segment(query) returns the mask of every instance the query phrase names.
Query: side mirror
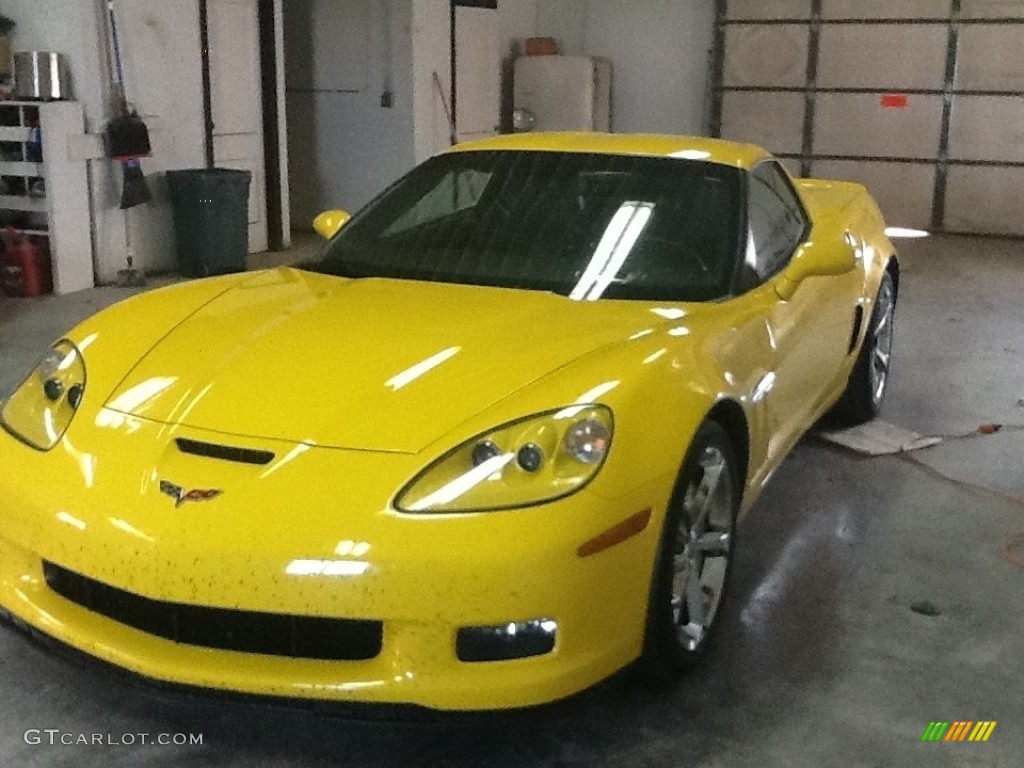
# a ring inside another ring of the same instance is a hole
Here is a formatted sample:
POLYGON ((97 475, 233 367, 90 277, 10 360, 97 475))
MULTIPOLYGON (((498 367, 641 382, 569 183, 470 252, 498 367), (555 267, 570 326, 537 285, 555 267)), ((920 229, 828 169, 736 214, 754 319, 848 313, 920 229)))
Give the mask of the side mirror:
POLYGON ((314 230, 322 237, 329 240, 351 219, 351 214, 343 210, 328 210, 321 213, 314 219, 313 224, 314 230))
POLYGON ((809 277, 822 276, 835 276, 848 273, 856 267, 860 252, 853 237, 848 233, 842 241, 828 243, 808 242, 799 247, 791 259, 789 264, 782 272, 776 282, 777 294, 784 300, 789 300, 803 281, 809 277))

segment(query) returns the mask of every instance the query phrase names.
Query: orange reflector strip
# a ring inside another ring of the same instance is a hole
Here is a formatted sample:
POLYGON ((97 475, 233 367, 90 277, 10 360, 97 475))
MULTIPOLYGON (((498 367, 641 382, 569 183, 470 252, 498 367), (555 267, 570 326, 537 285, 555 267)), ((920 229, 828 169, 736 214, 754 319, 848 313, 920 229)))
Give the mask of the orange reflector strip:
POLYGON ((973 722, 971 721, 959 721, 952 723, 954 724, 944 740, 947 741, 963 741, 966 737, 973 722))
POLYGON ((642 532, 648 526, 651 516, 651 510, 647 509, 630 517, 601 533, 579 546, 577 550, 577 555, 582 558, 593 555, 610 548, 642 532))

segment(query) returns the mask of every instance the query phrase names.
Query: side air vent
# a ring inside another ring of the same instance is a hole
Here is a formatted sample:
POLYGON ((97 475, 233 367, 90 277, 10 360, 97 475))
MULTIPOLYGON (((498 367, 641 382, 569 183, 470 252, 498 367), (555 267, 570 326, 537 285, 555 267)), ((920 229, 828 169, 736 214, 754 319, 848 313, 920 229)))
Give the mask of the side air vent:
POLYGON ((180 451, 187 454, 240 463, 263 466, 270 463, 276 456, 271 452, 216 444, 181 438, 177 438, 175 441, 180 451))
POLYGON ((862 306, 859 305, 854 308, 853 327, 851 337, 849 343, 848 354, 850 354, 855 350, 859 337, 863 323, 864 311, 862 306))

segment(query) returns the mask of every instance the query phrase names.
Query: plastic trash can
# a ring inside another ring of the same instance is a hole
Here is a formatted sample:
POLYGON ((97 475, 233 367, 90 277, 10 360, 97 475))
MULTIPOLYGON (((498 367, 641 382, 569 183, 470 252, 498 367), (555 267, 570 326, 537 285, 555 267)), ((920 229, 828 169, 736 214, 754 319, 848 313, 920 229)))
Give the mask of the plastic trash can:
POLYGON ((179 269, 185 276, 196 277, 245 271, 248 248, 248 203, 251 172, 244 170, 222 169, 189 169, 170 171, 166 173, 171 199, 179 269))

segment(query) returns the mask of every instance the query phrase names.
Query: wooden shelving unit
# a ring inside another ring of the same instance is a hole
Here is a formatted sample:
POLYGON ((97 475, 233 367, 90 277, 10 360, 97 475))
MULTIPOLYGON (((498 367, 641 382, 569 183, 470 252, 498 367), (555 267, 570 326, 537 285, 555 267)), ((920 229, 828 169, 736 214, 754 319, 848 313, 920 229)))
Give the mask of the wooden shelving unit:
POLYGON ((84 119, 81 105, 76 102, 46 102, 0 101, 0 225, 11 225, 26 235, 45 239, 48 244, 54 275, 54 291, 61 295, 94 286, 87 164, 84 160, 72 160, 68 148, 69 137, 84 135, 84 119))

